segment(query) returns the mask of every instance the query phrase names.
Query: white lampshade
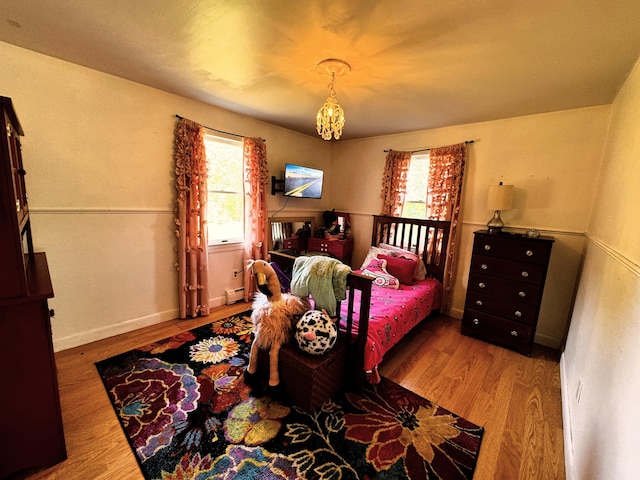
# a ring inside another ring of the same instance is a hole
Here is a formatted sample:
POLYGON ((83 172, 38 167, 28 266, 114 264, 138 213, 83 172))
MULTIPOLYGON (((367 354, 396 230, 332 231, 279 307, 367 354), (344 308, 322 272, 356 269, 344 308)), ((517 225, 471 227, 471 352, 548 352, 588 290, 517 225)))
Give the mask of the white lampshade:
POLYGON ((514 190, 514 185, 504 185, 501 183, 498 185, 493 185, 489 186, 489 190, 487 206, 488 210, 498 211, 507 210, 512 207, 513 194, 514 190))

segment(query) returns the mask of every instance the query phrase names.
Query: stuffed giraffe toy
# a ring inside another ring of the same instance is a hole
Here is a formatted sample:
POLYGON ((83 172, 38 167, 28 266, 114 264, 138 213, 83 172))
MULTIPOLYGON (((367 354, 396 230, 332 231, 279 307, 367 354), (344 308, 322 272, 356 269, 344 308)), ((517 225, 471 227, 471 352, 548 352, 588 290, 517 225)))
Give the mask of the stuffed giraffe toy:
POLYGON ((244 376, 245 382, 252 387, 257 387, 258 354, 260 349, 267 350, 269 354, 269 368, 268 393, 276 395, 280 384, 279 369, 279 353, 282 345, 289 342, 293 335, 293 330, 298 317, 310 309, 309 301, 285 292, 281 293, 280 281, 273 267, 263 259, 250 262, 249 267, 255 277, 258 289, 254 298, 251 317, 254 327, 254 339, 251 347, 249 363, 244 376))

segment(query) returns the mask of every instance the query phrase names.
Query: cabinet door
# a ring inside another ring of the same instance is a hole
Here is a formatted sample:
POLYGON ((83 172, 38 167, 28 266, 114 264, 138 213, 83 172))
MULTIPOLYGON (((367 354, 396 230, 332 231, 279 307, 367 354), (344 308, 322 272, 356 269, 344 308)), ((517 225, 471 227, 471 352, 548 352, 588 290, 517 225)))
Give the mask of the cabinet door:
POLYGON ((66 455, 58 392, 57 377, 53 354, 49 313, 46 299, 19 303, 0 308, 0 337, 8 340, 0 351, 0 363, 3 367, 5 384, 7 389, 0 399, 0 421, 3 430, 0 436, 0 449, 3 459, 0 470, 0 478, 9 473, 28 468, 44 468, 64 460, 66 455))

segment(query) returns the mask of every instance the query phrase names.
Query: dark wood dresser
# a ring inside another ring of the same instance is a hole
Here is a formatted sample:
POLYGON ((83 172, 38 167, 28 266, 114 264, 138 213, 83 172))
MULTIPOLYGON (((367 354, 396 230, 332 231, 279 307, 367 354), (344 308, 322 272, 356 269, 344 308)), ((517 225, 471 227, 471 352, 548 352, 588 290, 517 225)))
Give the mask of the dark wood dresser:
POLYGON ((34 253, 25 181, 26 172, 23 167, 20 139, 23 132, 10 99, 0 96, 0 106, 4 120, 0 143, 0 335, 3 344, 0 350, 0 365, 2 369, 2 393, 0 397, 0 478, 14 477, 23 471, 48 467, 66 459, 66 453, 52 340, 48 299, 53 297, 53 290, 45 253, 34 253))
POLYGON ((468 285, 462 324, 462 333, 516 350, 526 355, 531 355, 546 276, 554 238, 546 236, 532 238, 518 234, 505 233, 491 234, 486 231, 476 231, 474 235, 474 240, 468 285))

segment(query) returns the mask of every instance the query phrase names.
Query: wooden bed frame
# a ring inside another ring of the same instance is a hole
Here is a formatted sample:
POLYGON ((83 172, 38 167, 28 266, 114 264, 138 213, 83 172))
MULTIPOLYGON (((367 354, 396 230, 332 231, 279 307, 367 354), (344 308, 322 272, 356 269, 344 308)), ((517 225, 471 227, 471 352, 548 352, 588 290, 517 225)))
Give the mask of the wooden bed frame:
MULTIPOLYGON (((450 222, 374 215, 371 245, 376 246, 380 243, 385 243, 412 251, 422 258, 427 270, 427 276, 433 277, 443 283, 449 240, 450 222)), ((363 388, 365 382, 364 367, 364 352, 366 344, 373 278, 356 273, 350 273, 347 278, 348 291, 346 300, 348 303, 347 316, 338 320, 343 323, 345 332, 343 337, 348 346, 348 353, 345 385, 348 390, 357 391, 363 388), (353 335, 354 295, 355 290, 360 290, 359 328, 355 340, 353 335)), ((285 273, 291 274, 296 257, 281 252, 271 251, 271 258, 285 273)))

